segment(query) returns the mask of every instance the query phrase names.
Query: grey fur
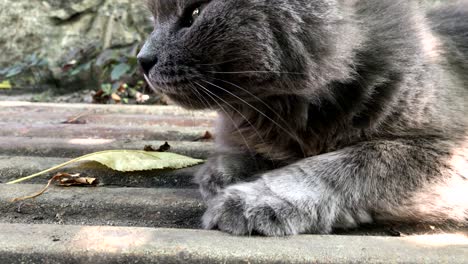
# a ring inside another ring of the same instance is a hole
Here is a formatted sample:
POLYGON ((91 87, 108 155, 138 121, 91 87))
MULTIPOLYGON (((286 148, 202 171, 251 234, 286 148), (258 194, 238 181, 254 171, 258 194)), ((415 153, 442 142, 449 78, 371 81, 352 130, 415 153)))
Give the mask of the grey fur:
POLYGON ((424 12, 417 1, 401 0, 216 0, 206 1, 178 0, 149 0, 155 19, 155 29, 139 55, 140 61, 145 62, 148 81, 184 107, 217 109, 220 114, 217 137, 219 152, 205 164, 196 177, 208 207, 203 219, 204 228, 216 228, 237 235, 257 233, 270 236, 278 236, 305 233, 328 233, 338 227, 353 227, 373 221, 384 221, 467 224, 468 218, 468 72, 468 2, 424 12), (201 16, 191 21, 191 10, 201 5, 201 16))

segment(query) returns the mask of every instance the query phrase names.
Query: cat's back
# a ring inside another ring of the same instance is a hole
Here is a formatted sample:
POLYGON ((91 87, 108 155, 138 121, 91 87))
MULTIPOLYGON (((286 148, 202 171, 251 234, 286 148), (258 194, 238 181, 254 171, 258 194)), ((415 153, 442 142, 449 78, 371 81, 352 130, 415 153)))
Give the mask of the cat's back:
POLYGON ((468 89, 468 10, 468 1, 464 0, 456 3, 442 5, 438 5, 430 9, 427 13, 427 17, 431 25, 433 30, 441 39, 444 43, 444 47, 451 63, 458 70, 460 75, 465 81, 465 89, 468 89))

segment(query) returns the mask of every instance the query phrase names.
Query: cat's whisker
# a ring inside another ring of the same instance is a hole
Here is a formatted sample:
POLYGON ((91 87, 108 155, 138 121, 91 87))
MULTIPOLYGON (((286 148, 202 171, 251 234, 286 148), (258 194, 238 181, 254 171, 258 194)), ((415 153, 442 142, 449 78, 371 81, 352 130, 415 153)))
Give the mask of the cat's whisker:
POLYGON ((230 72, 226 71, 225 72, 219 71, 206 71, 206 73, 223 74, 241 74, 258 73, 262 73, 267 74, 271 73, 276 74, 283 74, 300 75, 306 75, 306 73, 292 72, 273 71, 234 71, 230 72))
POLYGON ((303 148, 304 143, 303 142, 298 136, 293 134, 288 130, 263 112, 245 100, 231 92, 226 89, 219 86, 211 82, 205 80, 201 80, 204 82, 225 92, 239 100, 243 103, 250 107, 278 127, 282 130, 299 144, 300 147, 303 155, 306 156, 305 151, 303 148))
POLYGON ((189 81, 189 84, 192 89, 195 93, 195 95, 200 102, 201 103, 203 104, 206 109, 210 109, 209 103, 204 98, 200 93, 193 83, 189 81))
MULTIPOLYGON (((247 139, 245 137, 241 131, 239 127, 231 116, 216 99, 216 98, 223 101, 225 103, 234 110, 239 111, 215 94, 210 91, 202 85, 197 82, 193 82, 200 87, 205 94, 213 100, 226 115, 229 118, 243 140, 250 153, 252 153, 252 149, 248 143, 247 139)), ((250 123, 247 119, 245 120, 250 123)), ((240 111, 239 114, 241 114, 240 111)))
MULTIPOLYGON (((267 145, 262 136, 256 128, 247 117, 238 110, 233 106, 226 101, 210 91, 206 88, 205 87, 201 87, 206 91, 209 92, 209 93, 225 103, 227 105, 233 110, 239 114, 248 124, 254 131, 260 139, 264 145, 267 145)), ((242 137, 242 132, 241 134, 240 129, 236 124, 230 115, 228 115, 227 111, 222 110, 229 116, 229 117, 233 123, 233 124, 241 135, 242 137)), ((222 108, 222 107, 219 103, 218 105, 222 108)), ((249 148, 250 150, 250 148, 247 143, 246 143, 249 148)), ((196 84, 201 85, 201 84, 196 83, 196 84)), ((210 96, 212 99, 214 98, 210 96)))
MULTIPOLYGON (((263 100, 262 99, 246 89, 238 85, 228 81, 222 79, 211 77, 211 79, 223 82, 239 89, 253 97, 256 100, 262 104, 275 115, 279 118, 279 122, 280 121, 289 129, 293 130, 288 122, 275 110, 270 106, 263 100)), ((274 146, 269 147, 272 149, 273 147, 274 146)))
POLYGON ((211 79, 217 80, 233 86, 239 89, 253 97, 256 100, 262 104, 266 107, 275 115, 279 118, 279 122, 280 121, 286 125, 288 129, 292 129, 287 121, 275 110, 270 106, 263 100, 262 99, 246 89, 242 87, 231 82, 227 81, 217 78, 212 77, 211 79))
POLYGON ((238 58, 234 59, 228 60, 220 62, 219 62, 208 64, 194 64, 197 66, 212 66, 221 65, 227 63, 241 60, 241 58, 238 58))
MULTIPOLYGON (((241 112, 233 106, 227 101, 223 99, 217 95, 212 92, 208 90, 211 94, 215 96, 220 100, 227 105, 241 116, 254 130, 257 135, 263 142, 265 145, 265 142, 263 138, 259 132, 256 128, 246 116, 241 112)), ((205 82, 209 84, 211 84, 211 83, 204 81, 205 82)), ((205 89, 207 89, 206 86, 205 89)))
POLYGON ((144 76, 143 74, 145 81, 146 79, 146 82, 153 92, 158 92, 156 88, 155 88, 153 84, 149 78, 145 73, 144 76))
MULTIPOLYGON (((255 159, 255 154, 251 151, 252 149, 249 144, 247 140, 243 134, 242 133, 238 125, 236 125, 236 124, 232 117, 230 116, 229 115, 222 105, 217 102, 216 99, 211 96, 204 90, 202 90, 202 92, 213 100, 224 113, 228 116, 231 121, 231 122, 240 136, 245 144, 245 145, 247 148, 247 150, 252 159, 255 159)), ((209 103, 204 99, 203 99, 203 95, 201 95, 199 91, 196 91, 198 97, 202 98, 208 107, 209 103)))
POLYGON ((189 114, 191 121, 192 119, 192 124, 195 125, 196 123, 196 122, 193 110, 191 109, 194 109, 194 105, 190 99, 187 95, 185 95, 183 96, 185 101, 189 103, 190 106, 189 110, 189 114))

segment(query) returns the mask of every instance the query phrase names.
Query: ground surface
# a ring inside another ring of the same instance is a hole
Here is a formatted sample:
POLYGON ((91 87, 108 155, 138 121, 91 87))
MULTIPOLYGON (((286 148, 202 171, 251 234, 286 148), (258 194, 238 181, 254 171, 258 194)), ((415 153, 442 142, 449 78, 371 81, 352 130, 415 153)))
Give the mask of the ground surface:
POLYGON ((461 228, 442 229, 429 226, 372 226, 355 230, 339 231, 333 236, 301 236, 290 238, 236 238, 214 231, 199 231, 199 220, 204 208, 191 177, 196 168, 175 171, 119 173, 90 162, 83 167, 72 166, 59 170, 99 178, 101 185, 91 188, 72 188, 54 187, 34 200, 12 203, 10 199, 34 193, 42 188, 52 173, 18 185, 6 185, 8 181, 37 172, 81 155, 96 151, 112 149, 143 149, 145 145, 161 146, 167 140, 172 147, 172 151, 198 158, 206 158, 213 149, 213 142, 199 140, 211 127, 216 114, 209 112, 187 112, 172 106, 110 106, 79 104, 50 104, 0 100, 0 263, 185 263, 189 261, 203 263, 262 263, 281 262, 300 263, 321 262, 325 263, 348 262, 419 262, 468 263, 468 232, 461 228), (73 124, 64 124, 68 119, 73 124))

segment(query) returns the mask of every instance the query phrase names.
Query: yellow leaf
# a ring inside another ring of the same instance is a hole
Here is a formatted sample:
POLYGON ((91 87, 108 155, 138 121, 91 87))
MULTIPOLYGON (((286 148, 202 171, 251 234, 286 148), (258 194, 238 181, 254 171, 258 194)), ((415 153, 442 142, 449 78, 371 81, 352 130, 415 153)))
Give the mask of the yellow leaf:
POLYGON ((90 154, 74 159, 46 170, 20 179, 9 182, 6 184, 13 184, 25 181, 66 166, 70 164, 82 161, 93 161, 98 162, 114 170, 125 172, 154 170, 159 169, 180 169, 197 165, 203 163, 203 160, 193 158, 169 152, 151 152, 135 150, 110 150, 90 154))
POLYGON ((80 160, 94 161, 98 162, 114 170, 125 172, 153 170, 158 169, 179 169, 184 168, 202 163, 204 160, 195 159, 177 154, 168 152, 152 152, 133 150, 119 150, 115 151, 107 151, 85 157, 80 160))
POLYGON ((12 87, 10 81, 7 80, 5 81, 0 82, 0 89, 11 89, 12 87))

